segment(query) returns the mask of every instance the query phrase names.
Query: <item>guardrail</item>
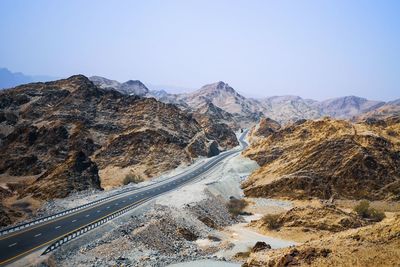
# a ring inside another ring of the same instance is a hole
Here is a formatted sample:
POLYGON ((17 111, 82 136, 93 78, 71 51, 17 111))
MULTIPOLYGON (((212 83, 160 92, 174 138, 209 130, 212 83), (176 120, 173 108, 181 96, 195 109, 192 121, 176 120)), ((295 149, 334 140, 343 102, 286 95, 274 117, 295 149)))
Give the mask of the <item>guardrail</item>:
MULTIPOLYGON (((130 191, 140 190, 141 189, 146 187, 148 186, 143 186, 145 187, 124 189, 117 193, 94 201, 80 206, 63 211, 52 215, 44 216, 46 217, 41 217, 29 222, 24 223, 4 229, 0 231, 0 236, 2 236, 19 230, 48 221, 68 214, 78 211, 97 204, 116 196, 126 193, 130 191)), ((149 186, 153 185, 152 183, 151 185, 147 185, 149 186)))
POLYGON ((51 215, 46 216, 38 218, 32 221, 24 223, 0 230, 0 236, 1 236, 15 232, 31 226, 39 224, 59 217, 78 211, 97 204, 116 196, 132 191, 138 190, 159 184, 167 181, 185 173, 184 171, 182 174, 179 174, 168 178, 159 182, 144 186, 137 188, 130 188, 124 189, 120 191, 117 193, 111 195, 89 203, 73 208, 51 215))
POLYGON ((146 201, 150 198, 146 198, 136 203, 134 203, 129 206, 116 211, 99 219, 79 228, 68 233, 61 237, 53 243, 47 247, 43 253, 40 255, 45 255, 71 240, 72 240, 89 231, 96 228, 117 217, 136 207, 146 201))
MULTIPOLYGON (((69 241, 74 239, 91 230, 96 228, 113 219, 121 215, 147 201, 153 197, 149 197, 138 202, 134 203, 129 206, 112 213, 101 218, 66 234, 47 247, 45 251, 41 254, 43 255, 47 254, 58 248, 69 241)), ((224 159, 225 158, 235 153, 233 151, 224 155, 224 159)), ((215 166, 214 161, 209 165, 215 166)))
POLYGON ((59 217, 78 211, 95 205, 111 198, 128 192, 142 189, 150 186, 154 186, 156 184, 165 182, 178 176, 182 175, 187 172, 186 171, 184 172, 179 174, 168 178, 160 182, 148 185, 138 188, 132 188, 124 189, 119 192, 114 194, 86 204, 73 208, 51 215, 46 216, 38 218, 29 222, 24 223, 14 226, 0 230, 0 236, 1 236, 15 232, 31 226, 39 224, 59 217))

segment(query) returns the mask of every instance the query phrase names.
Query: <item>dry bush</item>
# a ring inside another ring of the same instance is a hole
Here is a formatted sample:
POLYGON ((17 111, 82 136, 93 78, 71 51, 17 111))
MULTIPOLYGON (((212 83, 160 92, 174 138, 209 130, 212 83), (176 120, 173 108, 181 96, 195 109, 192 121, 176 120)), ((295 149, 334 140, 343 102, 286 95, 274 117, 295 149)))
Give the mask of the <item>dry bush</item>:
POLYGON ((384 212, 382 212, 370 207, 370 203, 368 201, 364 200, 362 200, 358 205, 354 207, 354 211, 361 217, 365 219, 367 219, 378 222, 384 219, 386 217, 385 216, 384 212))
POLYGON ((280 215, 278 214, 266 214, 268 215, 264 215, 261 219, 264 225, 265 224, 269 230, 274 230, 279 229, 282 225, 282 224, 279 219, 280 215))
POLYGON ((242 214, 244 209, 248 204, 244 199, 239 199, 232 197, 231 197, 227 204, 228 211, 234 216, 237 216, 242 214))

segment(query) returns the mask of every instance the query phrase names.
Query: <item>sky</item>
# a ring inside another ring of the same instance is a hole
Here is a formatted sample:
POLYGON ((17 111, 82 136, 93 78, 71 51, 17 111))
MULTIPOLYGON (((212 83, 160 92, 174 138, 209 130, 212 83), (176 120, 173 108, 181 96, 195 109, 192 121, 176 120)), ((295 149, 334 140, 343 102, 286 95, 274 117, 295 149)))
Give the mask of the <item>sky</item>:
POLYGON ((347 95, 355 95, 378 100, 388 100, 400 98, 400 0, 363 0, 267 1, 203 0, 193 1, 153 0, 137 1, 67 0, 63 1, 45 0, 0 0, 0 67, 33 75, 48 75, 58 77, 66 77, 74 74, 97 75, 121 81, 137 78, 147 84, 164 85, 179 88, 197 89, 206 84, 218 81, 224 81, 246 96, 258 97, 277 95, 297 95, 318 100, 347 95))

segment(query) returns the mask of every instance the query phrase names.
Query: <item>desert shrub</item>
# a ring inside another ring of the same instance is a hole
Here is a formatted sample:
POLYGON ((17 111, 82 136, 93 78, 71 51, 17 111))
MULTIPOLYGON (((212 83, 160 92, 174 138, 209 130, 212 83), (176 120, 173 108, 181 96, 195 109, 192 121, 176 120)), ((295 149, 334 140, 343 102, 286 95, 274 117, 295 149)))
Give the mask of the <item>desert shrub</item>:
POLYGON ((130 173, 127 174, 124 179, 123 182, 124 185, 128 185, 130 183, 136 183, 134 184, 142 182, 145 180, 140 176, 136 175, 130 172, 130 173))
POLYGON ((231 197, 227 204, 228 211, 234 216, 237 216, 243 213, 243 209, 249 204, 243 199, 239 199, 232 197, 231 197))
POLYGON ((246 251, 244 252, 240 252, 236 253, 234 257, 236 258, 240 258, 245 259, 249 257, 251 252, 250 251, 246 251))
POLYGON ((261 220, 266 225, 269 230, 274 230, 279 229, 282 225, 282 224, 279 219, 279 214, 266 214, 268 215, 264 215, 261 220))
POLYGON ((247 247, 246 251, 236 253, 234 257, 236 258, 240 258, 245 259, 249 257, 251 253, 252 248, 251 247, 247 247))
POLYGON ((384 212, 379 211, 371 207, 369 202, 365 200, 361 200, 359 204, 354 207, 354 211, 361 217, 365 219, 369 219, 370 220, 379 222, 385 218, 385 216, 384 212))

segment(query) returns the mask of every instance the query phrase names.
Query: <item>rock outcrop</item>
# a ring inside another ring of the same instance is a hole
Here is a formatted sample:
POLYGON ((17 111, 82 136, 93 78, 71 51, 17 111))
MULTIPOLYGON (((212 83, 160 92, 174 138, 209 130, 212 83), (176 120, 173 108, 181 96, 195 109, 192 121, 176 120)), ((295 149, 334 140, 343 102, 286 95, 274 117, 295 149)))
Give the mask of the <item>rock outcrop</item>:
MULTIPOLYGON (((367 222, 358 217, 356 213, 349 213, 341 210, 332 205, 331 206, 326 205, 318 207, 305 206, 303 207, 295 207, 279 216, 279 217, 275 223, 280 228, 284 227, 289 228, 300 228, 304 231, 309 231, 314 230, 319 231, 338 232, 367 225, 367 222)), ((261 218, 260 223, 260 227, 267 227, 264 222, 261 218)))
POLYGON ((361 199, 380 200, 385 199, 400 200, 400 120, 394 118, 383 121, 376 120, 355 124, 345 121, 325 118, 320 120, 301 121, 283 128, 249 147, 243 154, 257 161, 261 168, 256 171, 243 184, 244 192, 247 196, 262 197, 282 197, 294 199, 306 199, 312 197, 327 199, 334 197, 348 199, 361 199))

